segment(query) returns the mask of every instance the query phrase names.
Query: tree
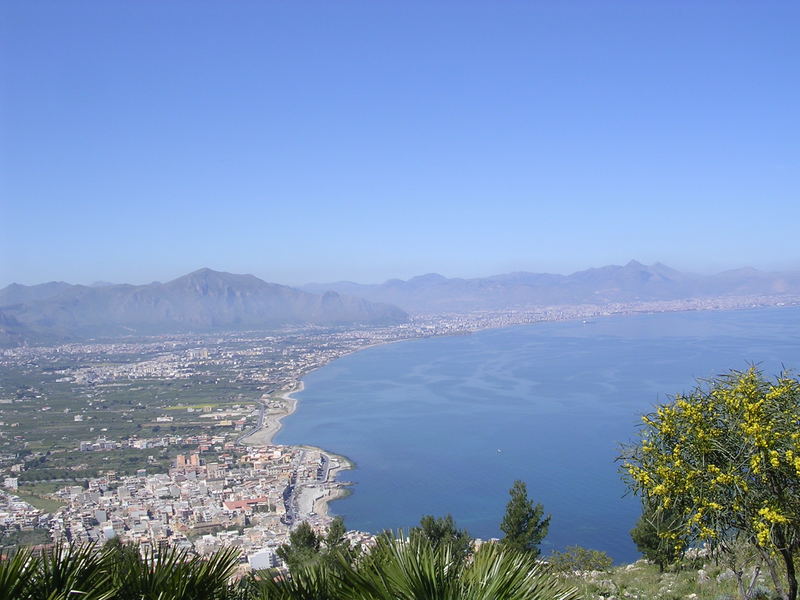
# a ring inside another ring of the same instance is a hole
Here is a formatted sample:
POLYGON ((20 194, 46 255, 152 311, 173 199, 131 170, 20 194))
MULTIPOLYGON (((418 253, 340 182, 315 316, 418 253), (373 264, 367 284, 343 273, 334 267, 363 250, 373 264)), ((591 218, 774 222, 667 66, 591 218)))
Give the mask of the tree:
POLYGON ((346 530, 342 516, 337 516, 332 521, 324 538, 325 547, 330 551, 334 550, 347 543, 344 537, 346 530))
POLYGON ((315 568, 319 566, 324 566, 329 570, 337 570, 343 562, 348 562, 354 559, 356 553, 345 538, 346 529, 342 517, 335 517, 329 526, 325 535, 317 534, 306 521, 302 522, 290 533, 289 544, 283 544, 277 549, 277 554, 290 570, 294 572, 301 568, 315 568))
POLYGON ((344 565, 351 563, 360 554, 361 550, 360 546, 353 547, 345 537, 346 529, 342 516, 336 516, 330 524, 324 538, 321 538, 325 548, 320 550, 321 558, 328 570, 332 572, 340 571, 344 565))
POLYGON ((659 570, 663 572, 666 566, 672 563, 680 556, 669 539, 663 537, 658 533, 668 531, 673 527, 674 517, 674 511, 668 509, 657 510, 643 502, 643 511, 636 524, 630 533, 632 539, 640 553, 648 560, 654 562, 659 566, 659 570))
POLYGON ((436 550, 441 546, 447 546, 451 548, 454 558, 466 558, 470 553, 473 541, 466 529, 458 529, 452 516, 448 515, 442 518, 436 518, 430 515, 426 515, 421 518, 419 527, 412 528, 409 536, 412 541, 421 538, 427 540, 436 550))
POLYGON ((322 540, 311 527, 308 522, 303 521, 290 533, 289 540, 289 544, 284 544, 279 547, 276 553, 287 566, 291 570, 295 569, 300 566, 309 564, 318 560, 322 540))
POLYGON ((506 535, 500 542, 506 547, 530 553, 535 557, 540 553, 540 544, 547 534, 551 517, 549 516, 543 518, 543 506, 539 504, 534 504, 528 499, 526 484, 520 480, 516 480, 509 492, 510 498, 500 528, 506 535))
POLYGON ((787 600, 796 600, 798 587, 793 556, 800 550, 800 381, 785 372, 772 381, 767 381, 759 370, 753 367, 744 372, 736 371, 711 379, 688 395, 679 395, 644 418, 639 441, 623 449, 623 469, 629 486, 658 512, 671 511, 679 517, 668 527, 658 532, 661 538, 669 541, 677 553, 694 543, 705 542, 714 553, 732 553, 744 541, 754 546, 769 569, 778 594, 787 600), (780 570, 788 583, 788 589, 784 590, 780 570))

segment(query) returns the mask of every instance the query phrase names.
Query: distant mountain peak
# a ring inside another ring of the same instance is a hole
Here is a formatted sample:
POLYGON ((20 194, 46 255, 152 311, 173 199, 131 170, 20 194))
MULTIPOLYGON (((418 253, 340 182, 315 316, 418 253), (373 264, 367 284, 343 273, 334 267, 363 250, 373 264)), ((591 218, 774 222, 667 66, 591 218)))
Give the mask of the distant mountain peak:
POLYGON ((260 284, 269 285, 251 274, 235 274, 227 272, 213 270, 209 268, 202 268, 170 281, 165 285, 172 286, 186 284, 190 285, 201 284, 226 285, 239 284, 249 284, 247 285, 260 284))
POLYGON ((624 266, 627 268, 633 268, 642 269, 647 268, 647 266, 634 259, 632 259, 624 266))
POLYGON ((206 267, 203 267, 180 277, 177 279, 186 278, 198 278, 217 277, 234 276, 230 273, 221 271, 217 271, 206 267))

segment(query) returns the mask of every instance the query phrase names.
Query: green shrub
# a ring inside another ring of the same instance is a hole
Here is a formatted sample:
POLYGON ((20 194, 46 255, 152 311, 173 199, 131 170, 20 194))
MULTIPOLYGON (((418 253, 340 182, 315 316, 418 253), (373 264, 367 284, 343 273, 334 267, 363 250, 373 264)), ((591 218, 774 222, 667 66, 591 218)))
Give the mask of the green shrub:
POLYGON ((611 569, 613 565, 613 559, 604 552, 596 550, 588 549, 576 545, 567 547, 564 552, 555 552, 547 558, 547 562, 553 571, 558 572, 595 571, 607 571, 611 569))

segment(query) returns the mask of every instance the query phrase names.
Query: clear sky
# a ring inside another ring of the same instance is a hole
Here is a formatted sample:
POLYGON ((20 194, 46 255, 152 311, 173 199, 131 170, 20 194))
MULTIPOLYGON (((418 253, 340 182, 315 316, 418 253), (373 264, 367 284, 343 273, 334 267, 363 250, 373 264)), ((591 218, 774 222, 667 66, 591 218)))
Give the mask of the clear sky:
POLYGON ((450 276, 479 276, 514 270, 565 272, 635 259, 703 272, 748 265, 768 269, 800 269, 800 1, 704 2, 367 1, 54 1, 6 0, 0 9, 1 128, 0 285, 61 280, 79 283, 163 281, 204 266, 291 284, 344 279, 371 282, 435 271, 450 276))

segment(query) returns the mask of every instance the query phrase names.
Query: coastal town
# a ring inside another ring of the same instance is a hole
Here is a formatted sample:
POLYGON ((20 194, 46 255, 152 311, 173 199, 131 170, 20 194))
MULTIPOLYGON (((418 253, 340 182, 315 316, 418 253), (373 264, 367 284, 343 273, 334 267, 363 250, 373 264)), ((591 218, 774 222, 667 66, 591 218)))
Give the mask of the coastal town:
MULTIPOLYGON (((409 324, 378 328, 348 329, 299 328, 265 333, 245 332, 210 335, 181 335, 114 341, 0 349, 0 367, 5 375, 0 392, 0 545, 13 543, 15 533, 41 532, 40 543, 121 541, 136 543, 144 551, 172 546, 204 554, 229 545, 240 549, 246 564, 256 569, 281 565, 276 550, 287 542, 292 528, 304 520, 321 532, 332 522, 327 503, 348 493, 347 482, 338 478, 352 466, 346 458, 312 446, 289 446, 273 443, 282 419, 294 411, 303 376, 337 358, 374 345, 441 335, 457 335, 490 328, 557 320, 587 321, 596 317, 643 312, 725 309, 777 305, 773 297, 748 298, 609 306, 583 306, 414 318, 409 324), (49 432, 40 430, 45 421, 49 432)), ((352 542, 369 542, 371 533, 347 532, 352 542)))
MULTIPOLYGON (((236 547, 254 568, 278 567, 276 548, 286 542, 292 526, 299 520, 307 521, 318 530, 324 530, 329 523, 324 504, 343 493, 343 484, 335 481, 336 474, 348 465, 344 459, 313 448, 269 445, 221 455, 218 461, 206 462, 199 453, 176 455, 175 466, 166 473, 148 474, 144 467, 136 475, 119 477, 112 470, 100 477, 87 480, 84 485, 66 485, 53 494, 65 504, 51 516, 13 495, 18 481, 6 477, 5 490, 0 497, 0 526, 27 529, 47 527, 54 542, 85 543, 103 543, 113 538, 137 544, 143 553, 169 546, 194 550, 202 555, 226 546, 236 547)), ((350 532, 349 537, 354 543, 366 541, 369 535, 350 532)))

